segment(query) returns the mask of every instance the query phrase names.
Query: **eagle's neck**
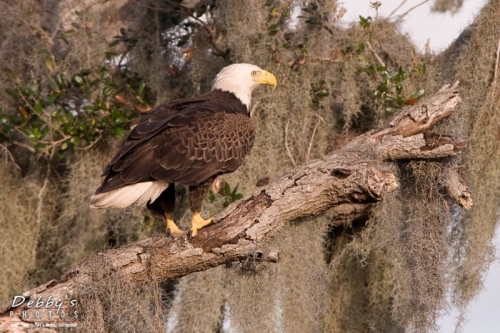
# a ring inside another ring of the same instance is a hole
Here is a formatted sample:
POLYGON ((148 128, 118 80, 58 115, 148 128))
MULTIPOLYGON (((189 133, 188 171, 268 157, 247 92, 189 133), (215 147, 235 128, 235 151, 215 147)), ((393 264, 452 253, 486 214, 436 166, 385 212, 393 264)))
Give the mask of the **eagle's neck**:
POLYGON ((211 97, 209 98, 213 98, 219 101, 223 101, 226 103, 227 109, 233 112, 241 113, 245 114, 249 116, 249 110, 245 104, 233 93, 228 91, 223 91, 219 89, 214 89, 207 95, 211 97))
POLYGON ((241 102, 246 108, 248 113, 250 109, 251 101, 251 95, 254 88, 243 84, 234 78, 230 77, 220 77, 222 78, 217 77, 212 87, 212 91, 216 90, 225 91, 231 93, 238 98, 241 102))

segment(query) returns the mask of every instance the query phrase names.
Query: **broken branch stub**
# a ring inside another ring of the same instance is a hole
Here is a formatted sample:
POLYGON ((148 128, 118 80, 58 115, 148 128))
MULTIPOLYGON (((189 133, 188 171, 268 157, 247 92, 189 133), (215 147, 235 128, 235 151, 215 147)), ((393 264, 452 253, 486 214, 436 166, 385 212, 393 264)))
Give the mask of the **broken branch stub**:
POLYGON ((403 137, 407 137, 426 132, 432 129, 438 123, 445 118, 451 115, 455 108, 461 100, 458 94, 457 88, 459 84, 458 80, 452 85, 445 85, 433 96, 425 100, 425 102, 404 108, 390 123, 389 127, 376 133, 372 134, 373 138, 380 139, 384 136, 389 135, 400 135, 403 137))

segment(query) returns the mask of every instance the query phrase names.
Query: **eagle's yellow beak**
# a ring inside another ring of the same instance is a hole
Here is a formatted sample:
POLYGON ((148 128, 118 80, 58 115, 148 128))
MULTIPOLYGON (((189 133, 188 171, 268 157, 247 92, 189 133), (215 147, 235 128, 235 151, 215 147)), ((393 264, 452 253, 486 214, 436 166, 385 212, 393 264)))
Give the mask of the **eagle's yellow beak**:
POLYGON ((261 75, 255 80, 260 84, 264 84, 269 85, 273 87, 273 91, 276 88, 277 84, 277 80, 275 76, 271 73, 267 71, 263 70, 262 69, 261 75))

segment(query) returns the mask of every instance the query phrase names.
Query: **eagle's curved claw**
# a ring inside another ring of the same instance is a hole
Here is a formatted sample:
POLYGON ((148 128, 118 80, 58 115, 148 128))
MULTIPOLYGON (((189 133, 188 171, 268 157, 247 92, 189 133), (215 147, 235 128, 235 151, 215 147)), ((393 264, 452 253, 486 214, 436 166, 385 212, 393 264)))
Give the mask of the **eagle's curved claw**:
POLYGON ((193 215, 191 223, 191 228, 189 234, 189 238, 193 238, 196 237, 197 233, 198 230, 206 226, 212 222, 212 218, 208 219, 204 219, 202 218, 200 213, 196 211, 193 215))

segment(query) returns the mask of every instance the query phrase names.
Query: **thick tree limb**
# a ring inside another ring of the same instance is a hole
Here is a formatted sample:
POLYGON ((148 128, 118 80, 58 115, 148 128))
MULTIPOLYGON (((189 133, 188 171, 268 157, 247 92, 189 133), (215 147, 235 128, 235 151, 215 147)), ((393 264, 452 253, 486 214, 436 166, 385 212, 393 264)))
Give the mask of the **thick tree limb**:
MULTIPOLYGON (((300 218, 319 214, 332 208, 333 214, 339 214, 334 223, 348 223, 352 218, 366 214, 373 204, 383 199, 385 195, 399 188, 397 177, 389 171, 387 161, 402 159, 441 158, 458 154, 463 146, 447 137, 425 134, 439 122, 450 115, 460 100, 456 89, 457 83, 452 86, 447 85, 423 104, 408 108, 395 118, 388 128, 363 134, 334 154, 298 167, 257 190, 251 195, 233 204, 215 217, 213 225, 201 230, 195 239, 151 238, 97 255, 68 272, 60 281, 52 281, 23 294, 27 299, 35 300, 40 296, 44 298, 61 299, 66 295, 73 295, 77 287, 100 279, 112 273, 118 273, 139 284, 154 278, 160 281, 183 276, 193 272, 209 269, 229 261, 243 260, 250 257, 270 261, 277 261, 276 251, 268 251, 262 246, 263 242, 274 236, 290 221, 300 218)), ((20 319, 21 307, 12 308, 12 304, 7 304, 0 311, 0 330, 13 327, 12 323, 26 323, 35 319, 20 319)))

